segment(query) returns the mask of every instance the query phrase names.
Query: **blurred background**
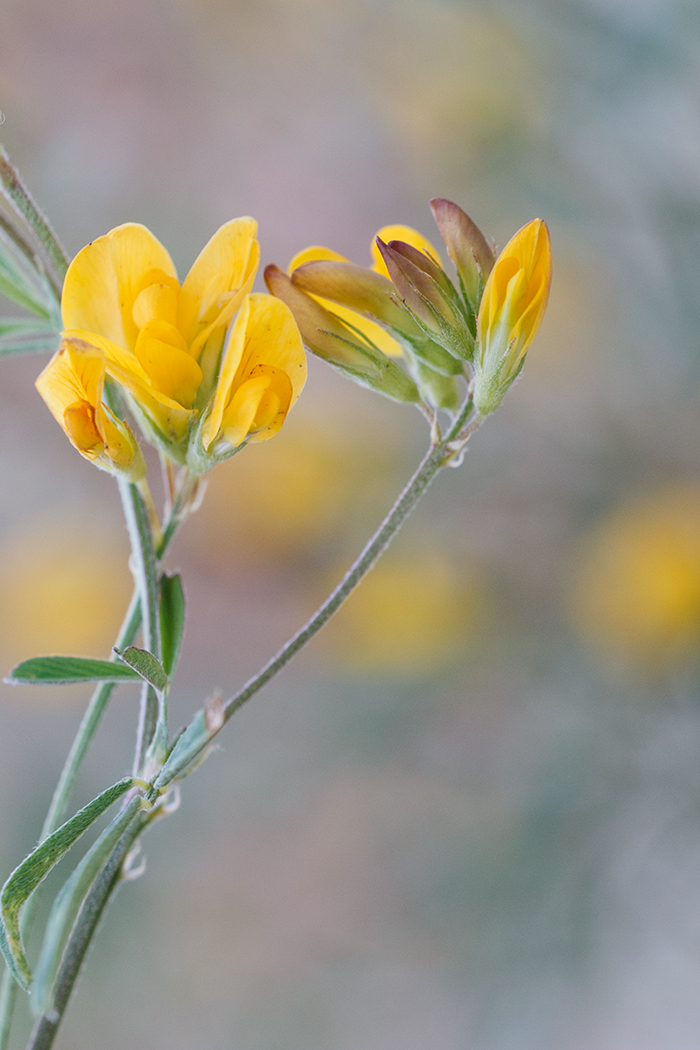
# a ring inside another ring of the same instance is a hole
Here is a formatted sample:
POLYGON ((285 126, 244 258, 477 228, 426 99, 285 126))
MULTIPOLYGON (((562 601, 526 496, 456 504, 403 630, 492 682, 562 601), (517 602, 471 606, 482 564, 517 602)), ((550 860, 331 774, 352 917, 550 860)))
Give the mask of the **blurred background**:
MULTIPOLYGON (((144 839, 148 875, 123 888, 104 923, 56 1046, 80 1050, 141 1045, 166 1050, 696 1050, 700 1017, 700 119, 700 8, 692 0, 95 0, 3 0, 0 42, 0 137, 71 253, 124 220, 145 222, 169 248, 182 275, 219 224, 244 213, 259 219, 263 263, 286 261, 307 244, 324 244, 363 264, 378 226, 404 221, 437 238, 426 202, 437 194, 457 201, 499 246, 535 215, 550 225, 556 262, 550 309, 518 385, 472 442, 462 468, 441 476, 390 552, 321 638, 232 721, 215 755, 184 785, 181 810, 144 839)), ((175 727, 217 687, 228 696, 306 619, 381 519, 426 447, 426 426, 417 413, 355 388, 314 359, 307 390, 279 436, 217 468, 202 509, 175 542, 167 564, 183 572, 190 605, 182 667, 172 698, 175 727)), ((45 356, 0 362, 0 667, 47 652, 106 655, 131 591, 116 485, 75 454, 33 389, 45 356)), ((3 880, 33 844, 88 693, 1 686, 0 873, 3 880)), ((137 696, 125 688, 116 695, 81 776, 76 806, 128 771, 137 696)))

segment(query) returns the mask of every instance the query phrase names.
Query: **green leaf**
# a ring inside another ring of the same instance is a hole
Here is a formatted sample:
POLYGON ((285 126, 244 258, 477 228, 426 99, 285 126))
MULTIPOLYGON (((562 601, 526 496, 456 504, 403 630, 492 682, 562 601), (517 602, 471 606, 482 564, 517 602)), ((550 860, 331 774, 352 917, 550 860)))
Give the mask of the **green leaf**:
POLYGON ((185 599, 180 574, 169 576, 163 573, 160 583, 160 609, 161 655, 164 669, 168 677, 172 675, 177 665, 180 655, 185 619, 185 599))
POLYGON ((50 914, 32 988, 31 1007, 36 1017, 53 1009, 52 992, 55 979, 66 943, 84 900, 93 882, 121 837, 142 809, 143 798, 138 796, 133 798, 110 823, 83 858, 57 895, 50 914))
POLYGON ((55 332, 54 334, 40 337, 35 339, 24 340, 20 342, 13 340, 6 341, 0 339, 0 356, 8 356, 16 354, 27 353, 55 352, 58 344, 58 337, 55 332))
POLYGON ((154 788, 161 791, 173 780, 186 776, 206 755, 208 746, 225 723, 225 708, 220 695, 214 694, 205 703, 204 707, 197 712, 189 725, 178 737, 169 755, 154 784, 154 788))
POLYGON ((122 651, 114 650, 123 661, 137 672, 140 677, 152 685, 158 692, 163 693, 168 685, 168 677, 162 665, 152 653, 141 649, 131 646, 122 651))
POLYGON ((9 685, 29 684, 52 685, 99 681, 115 682, 138 681, 141 676, 135 671, 121 663, 87 658, 64 656, 44 656, 30 659, 19 664, 4 681, 9 685))
POLYGON ((20 934, 19 915, 22 906, 49 872, 72 845, 98 817, 133 785, 132 778, 125 778, 101 794, 49 836, 17 867, 6 882, 0 895, 2 922, 0 929, 0 948, 13 975, 24 989, 31 983, 32 975, 24 953, 20 934))
POLYGON ((43 276, 29 268, 26 261, 18 255, 6 238, 0 236, 0 292, 7 298, 43 318, 48 318, 46 291, 43 276))
POLYGON ((26 334, 37 334, 42 333, 53 334, 53 329, 32 318, 6 317, 0 317, 0 340, 4 340, 9 336, 14 336, 18 335, 21 337, 26 334))

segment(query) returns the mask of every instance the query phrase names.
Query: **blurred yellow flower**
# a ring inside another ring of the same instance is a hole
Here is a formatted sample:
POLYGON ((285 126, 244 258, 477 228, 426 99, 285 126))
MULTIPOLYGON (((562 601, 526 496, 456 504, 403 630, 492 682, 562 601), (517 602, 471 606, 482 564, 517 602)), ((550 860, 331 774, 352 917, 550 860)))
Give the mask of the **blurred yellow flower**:
MULTIPOLYGON (((85 247, 70 264, 64 284, 62 307, 65 336, 82 340, 105 352, 107 374, 128 392, 149 436, 170 452, 184 438, 195 416, 204 413, 214 396, 213 411, 201 436, 205 453, 218 441, 240 443, 253 435, 258 441, 274 435, 305 384, 306 367, 302 344, 287 308, 266 296, 249 297, 259 260, 256 222, 250 218, 239 218, 222 226, 203 249, 180 287, 171 257, 149 230, 138 224, 124 224, 85 247), (242 319, 221 360, 226 332, 239 308, 242 319), (250 341, 256 346, 251 356, 246 349, 250 341)), ((179 448, 177 458, 184 459, 185 449, 179 448)))
POLYGON ((523 227, 510 241, 498 256, 484 288, 477 320, 477 350, 475 354, 474 404, 481 414, 492 412, 499 406, 504 395, 521 370, 525 355, 538 330, 546 309, 551 284, 552 266, 551 245, 548 228, 542 220, 536 218, 523 227))
POLYGON ((448 559, 432 550, 418 549, 379 563, 347 601, 327 629, 327 642, 336 661, 352 671, 409 676, 420 675, 459 657, 469 649, 485 618, 488 601, 484 586, 475 576, 459 575, 448 559))
POLYGON ((100 520, 100 509, 81 505, 80 515, 56 507, 40 518, 25 522, 20 529, 5 538, 0 546, 0 650, 5 673, 15 662, 40 653, 78 654, 103 657, 108 653, 130 595, 133 583, 126 562, 128 547, 123 528, 111 528, 109 521, 101 521, 100 527, 86 530, 85 523, 100 520))
POLYGON ((240 574, 241 561, 249 565, 252 559, 261 558, 265 566, 283 561, 288 570, 291 564, 327 559, 334 544, 343 544, 377 499, 381 508, 387 482, 393 481, 396 431, 376 425, 375 419, 363 419, 355 411, 352 426, 344 416, 344 410, 337 410, 330 427, 330 413, 313 420, 299 416, 290 422, 284 441, 259 445, 244 457, 235 457, 214 472, 207 487, 207 497, 183 539, 198 559, 208 559, 218 573, 232 572, 240 574))
POLYGON ((63 339, 58 350, 36 381, 36 387, 56 419, 65 431, 74 447, 87 459, 100 468, 114 474, 122 474, 131 482, 137 481, 145 474, 146 465, 133 433, 125 421, 119 421, 101 401, 105 375, 105 355, 103 351, 78 339, 63 339))
POLYGON ((586 540, 569 595, 573 625, 578 634, 608 657, 642 672, 657 672, 671 669, 676 662, 696 652, 700 638, 700 487, 692 484, 678 484, 624 504, 602 521, 586 540))

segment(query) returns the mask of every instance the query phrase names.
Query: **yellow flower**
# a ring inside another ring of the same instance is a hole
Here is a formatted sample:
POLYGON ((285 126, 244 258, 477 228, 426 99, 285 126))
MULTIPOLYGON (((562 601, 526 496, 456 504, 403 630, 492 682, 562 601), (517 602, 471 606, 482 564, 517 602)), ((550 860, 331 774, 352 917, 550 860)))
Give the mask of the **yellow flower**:
POLYGON ((184 440, 193 422, 214 401, 210 418, 219 420, 206 428, 205 451, 219 438, 239 444, 254 435, 260 441, 277 431, 305 383, 306 367, 300 336, 294 337, 292 316, 283 304, 272 300, 266 305, 249 296, 259 261, 257 225, 252 218, 238 218, 222 226, 203 249, 180 287, 171 257, 149 230, 138 224, 124 224, 85 247, 71 263, 65 281, 61 306, 67 336, 81 339, 105 352, 107 374, 129 392, 137 415, 152 439, 177 459, 185 460, 184 440), (256 344, 254 377, 246 370, 239 338, 232 338, 221 362, 226 332, 240 308, 245 339, 256 344), (247 386, 239 398, 240 385, 247 386))
POLYGON ((206 416, 202 433, 202 447, 208 452, 217 440, 234 447, 241 444, 246 438, 253 442, 267 440, 279 431, 291 406, 297 399, 306 380, 306 362, 300 335, 291 311, 281 300, 267 294, 250 294, 245 299, 232 328, 220 372, 210 412, 206 416))
POLYGON ((498 407, 505 393, 521 370, 525 355, 540 326, 548 301, 552 270, 551 245, 548 228, 542 220, 536 218, 522 228, 511 240, 498 257, 486 283, 478 312, 477 327, 478 348, 475 357, 474 404, 481 414, 492 412, 498 407))
POLYGON ((571 615, 576 632, 614 663, 650 675, 671 671, 697 656, 700 639, 700 489, 696 483, 678 482, 623 502, 598 523, 584 541, 575 566, 569 598, 571 615))
POLYGON ((137 481, 145 474, 146 466, 134 436, 127 424, 118 420, 102 402, 102 393, 105 376, 105 355, 102 350, 76 338, 63 338, 58 350, 36 381, 36 387, 56 419, 65 431, 74 447, 86 458, 102 469, 114 474, 123 474, 130 481, 137 481))

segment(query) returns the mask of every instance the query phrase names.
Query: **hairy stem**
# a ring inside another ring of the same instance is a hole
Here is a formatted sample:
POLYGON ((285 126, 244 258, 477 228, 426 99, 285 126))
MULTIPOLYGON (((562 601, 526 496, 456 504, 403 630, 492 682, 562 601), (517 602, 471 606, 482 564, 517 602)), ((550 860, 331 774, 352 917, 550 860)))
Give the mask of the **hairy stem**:
MULTIPOLYGON (((127 528, 131 545, 131 568, 139 594, 142 613, 142 630, 143 648, 160 658, 158 603, 158 568, 148 507, 138 486, 119 479, 119 486, 127 528)), ((155 691, 145 682, 142 688, 138 728, 133 767, 134 776, 138 776, 143 768, 149 747, 158 728, 162 726, 165 716, 164 701, 159 701, 155 691)))
POLYGON ((265 685, 317 634, 344 602, 386 549, 436 476, 453 459, 454 451, 450 446, 458 440, 462 445, 482 422, 482 417, 472 413, 472 402, 468 398, 446 436, 433 444, 390 511, 361 553, 340 582, 312 617, 242 689, 225 703, 225 721, 265 685))
POLYGON ((55 982, 53 1008, 50 1014, 42 1014, 37 1020, 25 1050, 48 1050, 53 1044, 78 975, 93 936, 100 922, 106 906, 119 884, 122 864, 148 818, 144 817, 135 821, 123 835, 88 893, 75 926, 68 941, 55 982))

